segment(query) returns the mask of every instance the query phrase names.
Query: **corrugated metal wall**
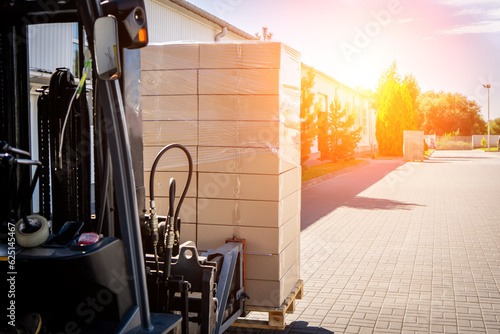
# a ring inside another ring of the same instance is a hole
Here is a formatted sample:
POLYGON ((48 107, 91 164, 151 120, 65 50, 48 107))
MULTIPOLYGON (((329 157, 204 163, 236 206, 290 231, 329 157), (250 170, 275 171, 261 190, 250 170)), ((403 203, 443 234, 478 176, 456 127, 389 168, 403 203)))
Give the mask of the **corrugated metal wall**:
MULTIPOLYGON (((212 26, 208 24, 204 24, 202 18, 194 18, 187 15, 167 6, 152 0, 146 0, 145 2, 148 25, 149 39, 151 43, 158 43, 174 41, 196 41, 200 42, 209 41, 214 41, 215 36, 222 30, 217 26, 212 26)), ((239 38, 235 38, 228 33, 224 39, 226 40, 243 39, 243 37, 239 38)), ((195 16, 196 14, 191 14, 195 16)))
MULTIPOLYGON (((193 13, 184 13, 175 9, 175 5, 165 5, 152 0, 146 0, 145 2, 148 20, 149 36, 150 42, 155 43, 174 41, 214 41, 215 36, 221 31, 221 27, 211 23, 193 13)), ((30 68, 53 72, 56 67, 67 67, 71 69, 73 66, 73 23, 57 23, 55 24, 45 24, 29 26, 29 32, 30 68)), ((240 40, 244 38, 229 32, 222 40, 240 40)))
POLYGON ((73 32, 73 23, 57 23, 55 24, 48 24, 29 26, 29 56, 30 68, 53 72, 56 67, 66 67, 71 69, 73 65, 73 42, 72 38, 73 32))

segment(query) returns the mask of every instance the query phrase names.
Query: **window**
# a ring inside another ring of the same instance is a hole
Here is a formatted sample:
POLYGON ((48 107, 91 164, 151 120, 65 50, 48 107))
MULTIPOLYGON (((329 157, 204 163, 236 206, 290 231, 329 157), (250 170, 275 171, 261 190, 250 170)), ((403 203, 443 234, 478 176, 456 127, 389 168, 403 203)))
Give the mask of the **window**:
POLYGON ((368 113, 367 109, 363 108, 362 113, 362 125, 363 129, 362 131, 363 135, 367 135, 368 131, 368 113))
MULTIPOLYGON (((73 32, 72 36, 73 48, 73 63, 72 68, 71 70, 75 77, 79 77, 80 67, 81 66, 79 62, 79 34, 78 23, 73 23, 73 32)), ((86 36, 84 34, 85 46, 85 50, 84 54, 86 54, 88 50, 88 45, 86 40, 86 36)))
POLYGON ((73 31, 72 36, 73 48, 72 55, 73 59, 72 66, 71 70, 74 75, 77 76, 79 75, 79 38, 78 23, 73 23, 73 31))
POLYGON ((77 44, 78 42, 78 23, 73 23, 73 40, 76 40, 77 44))
POLYGON ((318 93, 319 96, 321 108, 320 111, 327 112, 328 110, 328 97, 326 95, 318 93))
POLYGON ((78 43, 73 43, 73 65, 71 70, 72 72, 75 76, 79 76, 79 47, 78 43))

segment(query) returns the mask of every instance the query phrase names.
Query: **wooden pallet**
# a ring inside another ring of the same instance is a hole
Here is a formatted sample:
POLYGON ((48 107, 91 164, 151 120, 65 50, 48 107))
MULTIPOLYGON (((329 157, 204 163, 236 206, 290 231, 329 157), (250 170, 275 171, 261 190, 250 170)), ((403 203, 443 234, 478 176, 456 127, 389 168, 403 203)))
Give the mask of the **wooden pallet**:
POLYGON ((285 320, 285 313, 293 313, 295 310, 295 299, 302 299, 303 295, 303 281, 299 280, 281 306, 277 308, 268 307, 246 306, 247 311, 261 312, 268 313, 268 320, 240 319, 238 319, 230 326, 239 327, 269 329, 284 329, 286 325, 285 320))

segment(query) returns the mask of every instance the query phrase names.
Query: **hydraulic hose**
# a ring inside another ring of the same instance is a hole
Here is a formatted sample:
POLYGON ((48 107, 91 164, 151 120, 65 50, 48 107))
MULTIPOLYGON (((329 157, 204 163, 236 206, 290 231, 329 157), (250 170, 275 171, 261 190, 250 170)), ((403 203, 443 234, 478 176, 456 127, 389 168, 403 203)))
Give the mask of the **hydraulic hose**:
POLYGON ((177 148, 181 149, 186 155, 188 160, 189 168, 187 181, 182 194, 181 195, 177 208, 174 214, 175 221, 177 218, 184 199, 187 193, 187 191, 191 181, 193 168, 193 164, 191 155, 185 146, 175 143, 174 144, 170 144, 161 149, 159 153, 156 156, 151 169, 150 180, 150 196, 151 208, 155 208, 154 201, 154 180, 156 168, 163 154, 170 150, 170 149, 177 148))
MULTIPOLYGON (((151 169, 150 180, 150 227, 152 231, 152 240, 153 244, 156 268, 157 268, 157 278, 159 278, 159 263, 157 253, 157 245, 159 237, 158 232, 158 218, 156 212, 155 202, 154 179, 157 166, 162 156, 168 151, 174 148, 181 149, 186 155, 189 167, 187 180, 177 206, 174 212, 175 200, 175 179, 170 179, 169 190, 169 203, 170 201, 167 224, 165 227, 165 236, 163 242, 164 244, 165 254, 163 275, 165 280, 168 280, 170 273, 172 252, 174 235, 174 225, 177 220, 180 210, 186 195, 192 178, 193 164, 191 155, 185 146, 175 143, 174 144, 170 144, 161 149, 155 158, 151 169)), ((159 284, 159 280, 157 280, 157 284, 159 284)))

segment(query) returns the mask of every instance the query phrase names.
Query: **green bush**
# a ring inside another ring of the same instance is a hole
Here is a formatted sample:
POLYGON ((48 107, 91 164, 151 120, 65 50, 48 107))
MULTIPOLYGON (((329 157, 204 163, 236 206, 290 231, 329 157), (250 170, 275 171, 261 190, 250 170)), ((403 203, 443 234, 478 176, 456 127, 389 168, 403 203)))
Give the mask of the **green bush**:
POLYGON ((484 135, 481 141, 481 145, 482 147, 486 147, 487 143, 485 138, 484 135))
POLYGON ((471 144, 467 142, 459 141, 437 141, 436 144, 436 149, 439 150, 470 150, 471 148, 471 144))

